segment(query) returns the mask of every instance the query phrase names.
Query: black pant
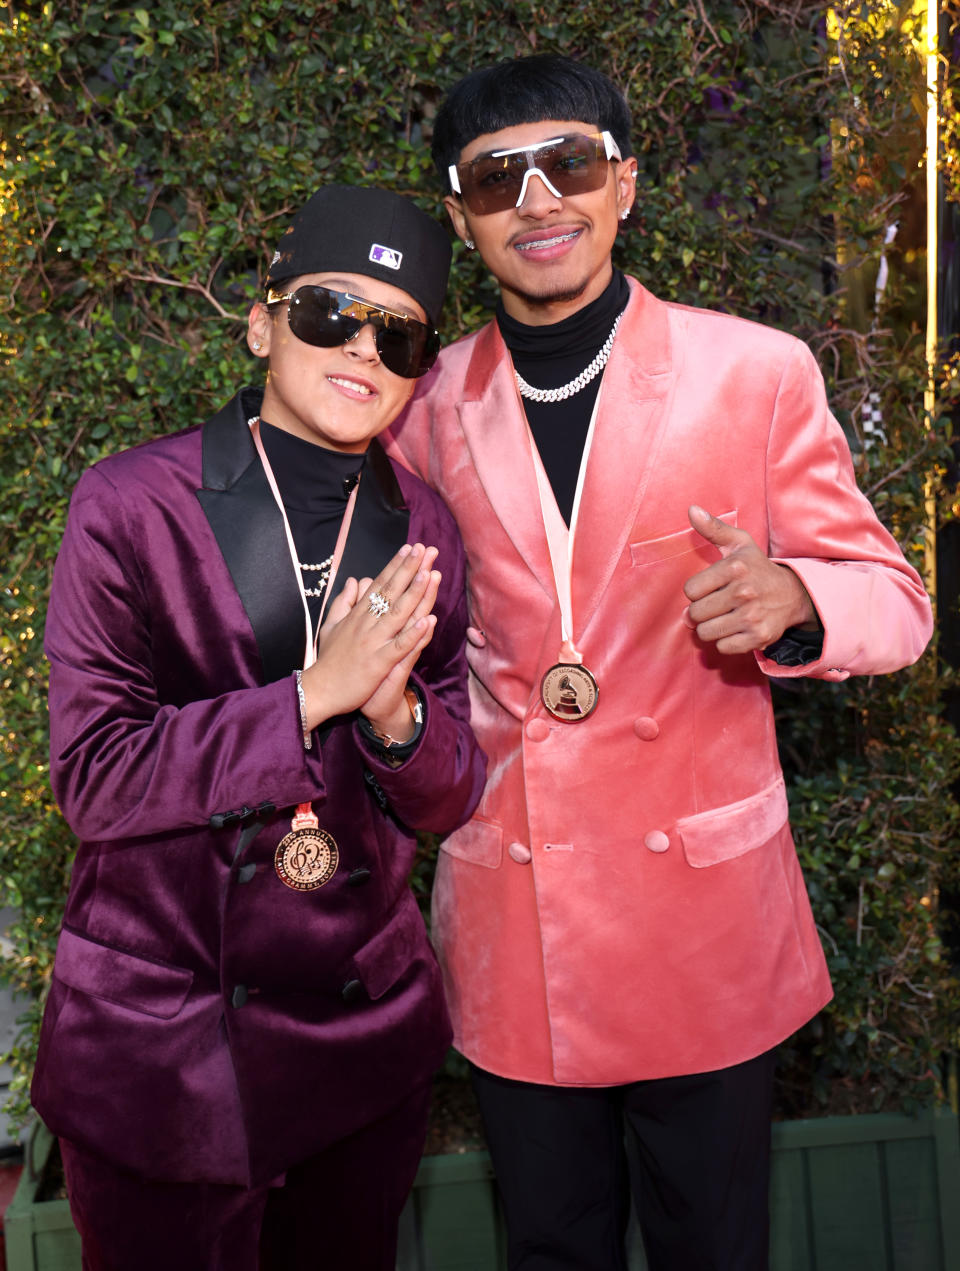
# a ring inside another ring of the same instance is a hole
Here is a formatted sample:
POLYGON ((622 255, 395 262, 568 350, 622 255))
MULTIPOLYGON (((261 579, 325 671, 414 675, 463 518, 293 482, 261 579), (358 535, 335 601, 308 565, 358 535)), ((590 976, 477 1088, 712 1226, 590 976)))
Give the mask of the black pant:
POLYGON ((626 1271, 625 1235, 629 1214, 631 1184, 650 1271, 768 1271, 770 1134, 774 1056, 772 1051, 740 1065, 710 1073, 646 1081, 610 1088, 551 1087, 511 1081, 473 1067, 472 1074, 506 1216, 509 1271, 626 1271), (630 1129, 635 1157, 628 1166, 625 1127, 630 1129))

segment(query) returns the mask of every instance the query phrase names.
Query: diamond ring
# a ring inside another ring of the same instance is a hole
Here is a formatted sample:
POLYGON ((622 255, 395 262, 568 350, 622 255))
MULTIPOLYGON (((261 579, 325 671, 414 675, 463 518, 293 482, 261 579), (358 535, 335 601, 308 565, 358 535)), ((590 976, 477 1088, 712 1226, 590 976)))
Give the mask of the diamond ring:
POLYGON ((378 617, 385 615, 390 609, 390 603, 387 597, 378 591, 373 591, 368 598, 370 612, 374 614, 378 617))

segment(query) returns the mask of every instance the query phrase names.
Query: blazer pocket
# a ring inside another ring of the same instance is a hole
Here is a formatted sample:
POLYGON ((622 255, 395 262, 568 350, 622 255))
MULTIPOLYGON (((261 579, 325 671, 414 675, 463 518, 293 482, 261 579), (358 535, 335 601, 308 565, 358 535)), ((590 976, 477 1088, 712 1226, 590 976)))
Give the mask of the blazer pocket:
POLYGON ((489 868, 496 868, 501 864, 503 832, 502 827, 498 824, 475 817, 464 826, 454 832, 441 842, 441 850, 459 860, 489 868))
POLYGON ((788 820, 788 807, 784 780, 781 775, 775 782, 759 793, 741 801, 677 821, 677 827, 688 864, 696 868, 706 867, 741 856, 767 843, 788 820))
POLYGON ((70 988, 114 1003, 140 1013, 164 1019, 172 1018, 181 1010, 193 983, 194 973, 187 969, 149 960, 94 941, 65 928, 61 933, 56 955, 54 975, 70 988))
MULTIPOLYGON (((717 549, 713 547, 696 531, 690 527, 662 537, 629 544, 632 566, 640 566, 654 564, 684 554, 702 549, 709 555, 708 563, 717 557, 717 549)), ((717 515, 719 519, 732 526, 736 527, 738 518, 737 509, 717 515)))
POLYGON ((370 999, 375 1001, 395 985, 412 963, 430 956, 425 925, 413 895, 405 895, 394 913, 376 935, 356 952, 353 959, 353 965, 370 999))

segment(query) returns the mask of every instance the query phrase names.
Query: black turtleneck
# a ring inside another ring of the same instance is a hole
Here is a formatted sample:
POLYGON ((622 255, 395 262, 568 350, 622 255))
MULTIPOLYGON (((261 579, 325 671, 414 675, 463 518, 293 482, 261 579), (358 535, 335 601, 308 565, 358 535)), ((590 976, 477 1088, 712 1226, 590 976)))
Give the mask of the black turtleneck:
MULTIPOLYGON (((530 326, 513 319, 499 303, 495 317, 517 371, 532 387, 549 389, 564 385, 584 370, 598 353, 629 298, 629 289, 625 276, 615 269, 610 283, 598 298, 562 321, 544 326, 530 326)), ((540 403, 522 399, 527 418, 561 513, 568 524, 572 513, 581 460, 592 413, 602 378, 602 373, 577 394, 559 403, 540 403)))
MULTIPOLYGON (((338 452, 306 440, 261 420, 260 435, 283 502, 300 563, 317 565, 333 554, 348 498, 365 458, 364 454, 338 452)), ((308 597, 309 609, 315 626, 323 603, 322 597, 308 597)), ((303 584, 309 589, 318 587, 319 574, 315 571, 302 571, 303 584)))

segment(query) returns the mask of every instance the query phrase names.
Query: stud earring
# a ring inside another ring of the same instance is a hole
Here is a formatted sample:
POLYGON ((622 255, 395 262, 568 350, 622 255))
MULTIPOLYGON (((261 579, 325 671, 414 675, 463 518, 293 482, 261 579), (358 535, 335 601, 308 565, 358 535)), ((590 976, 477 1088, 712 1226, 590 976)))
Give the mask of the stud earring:
POLYGON ((464 242, 467 250, 471 251, 475 249, 475 244, 473 240, 469 239, 465 239, 464 242))
POLYGON ((622 222, 626 220, 630 214, 631 209, 629 207, 620 213, 620 221, 622 222))
POLYGON ((257 340, 253 342, 253 349, 256 353, 262 348, 261 341, 257 340))

